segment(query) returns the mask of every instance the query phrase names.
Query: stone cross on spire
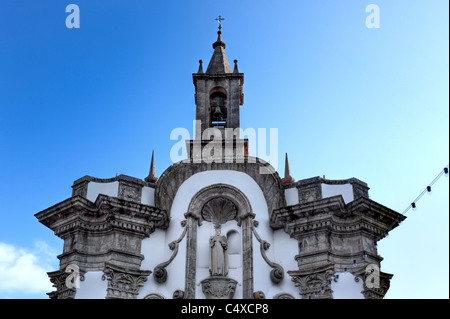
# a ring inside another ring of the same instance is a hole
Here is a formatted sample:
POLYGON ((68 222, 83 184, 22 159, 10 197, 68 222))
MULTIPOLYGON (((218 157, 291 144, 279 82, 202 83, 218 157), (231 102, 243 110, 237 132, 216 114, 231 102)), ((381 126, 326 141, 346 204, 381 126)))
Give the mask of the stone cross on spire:
POLYGON ((221 23, 221 21, 225 20, 225 18, 222 18, 220 14, 219 17, 214 20, 218 21, 219 25, 219 30, 222 28, 221 23))

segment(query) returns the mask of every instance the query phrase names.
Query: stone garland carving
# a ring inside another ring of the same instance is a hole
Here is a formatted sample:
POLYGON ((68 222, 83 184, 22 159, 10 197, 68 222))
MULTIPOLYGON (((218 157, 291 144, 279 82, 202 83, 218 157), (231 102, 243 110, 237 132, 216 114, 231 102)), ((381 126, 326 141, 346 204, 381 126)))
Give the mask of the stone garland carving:
POLYGON ((122 199, 123 199, 140 203, 141 201, 142 186, 140 185, 135 185, 131 183, 127 183, 123 181, 119 181, 118 193, 118 197, 122 199))
POLYGON ((110 299, 114 298, 123 299, 136 299, 140 289, 144 284, 147 280, 147 278, 151 273, 151 271, 134 270, 126 269, 108 264, 104 268, 104 273, 102 276, 102 280, 108 279, 107 293, 106 298, 110 299))
POLYGON ((173 252, 169 259, 165 262, 159 264, 154 268, 153 275, 155 279, 158 283, 162 283, 166 282, 168 275, 166 268, 174 259, 177 256, 179 244, 183 239, 185 236, 187 231, 186 222, 187 221, 182 221, 181 223, 182 227, 184 227, 183 231, 181 235, 177 240, 173 241, 168 245, 170 250, 174 251, 173 252))
POLYGON ((299 203, 306 203, 321 199, 322 197, 321 184, 319 183, 313 183, 315 184, 306 185, 299 188, 298 187, 299 197, 299 203))
POLYGON ((260 248, 261 254, 263 258, 269 266, 273 268, 271 272, 270 273, 270 277, 273 283, 276 284, 280 283, 283 280, 284 276, 284 270, 282 266, 274 262, 270 261, 265 252, 265 251, 269 249, 270 245, 267 241, 261 239, 255 229, 258 225, 258 221, 253 221, 253 225, 251 225, 251 229, 256 238, 260 244, 260 248))

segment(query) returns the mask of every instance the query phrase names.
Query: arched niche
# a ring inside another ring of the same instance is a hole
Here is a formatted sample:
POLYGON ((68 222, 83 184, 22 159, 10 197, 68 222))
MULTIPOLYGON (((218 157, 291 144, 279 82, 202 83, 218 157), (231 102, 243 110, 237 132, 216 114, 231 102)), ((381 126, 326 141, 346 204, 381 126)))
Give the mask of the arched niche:
POLYGON ((197 237, 198 227, 207 227, 213 224, 225 224, 233 220, 237 221, 237 225, 241 228, 241 237, 238 231, 234 230, 227 233, 227 240, 230 240, 230 247, 232 254, 242 256, 239 266, 242 265, 242 286, 243 298, 251 298, 253 291, 253 279, 252 236, 251 223, 254 216, 251 205, 246 195, 234 186, 220 183, 210 185, 201 189, 193 196, 189 204, 186 215, 188 219, 187 224, 187 231, 186 250, 187 254, 186 263, 186 285, 185 289, 187 298, 195 298, 195 290, 197 264, 197 250, 200 244, 197 237))

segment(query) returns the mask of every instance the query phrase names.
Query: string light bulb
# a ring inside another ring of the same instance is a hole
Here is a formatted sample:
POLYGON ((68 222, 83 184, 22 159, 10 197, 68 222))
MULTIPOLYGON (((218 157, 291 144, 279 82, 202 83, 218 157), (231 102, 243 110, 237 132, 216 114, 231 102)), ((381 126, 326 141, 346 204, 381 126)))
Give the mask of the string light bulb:
POLYGON ((432 194, 431 186, 427 186, 427 194, 430 195, 432 194))
POLYGON ((415 202, 413 202, 412 201, 411 206, 414 212, 415 211, 417 210, 415 202))
POLYGON ((449 175, 449 171, 448 167, 444 167, 444 173, 445 177, 448 177, 449 175))

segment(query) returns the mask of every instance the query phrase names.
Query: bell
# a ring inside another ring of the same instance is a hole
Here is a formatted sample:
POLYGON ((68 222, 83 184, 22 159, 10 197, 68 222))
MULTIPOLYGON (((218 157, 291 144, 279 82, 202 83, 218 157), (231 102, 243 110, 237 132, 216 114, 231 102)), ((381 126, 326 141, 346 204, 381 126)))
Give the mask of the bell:
POLYGON ((213 115, 214 118, 221 118, 223 114, 221 110, 221 107, 220 106, 216 106, 213 115))

